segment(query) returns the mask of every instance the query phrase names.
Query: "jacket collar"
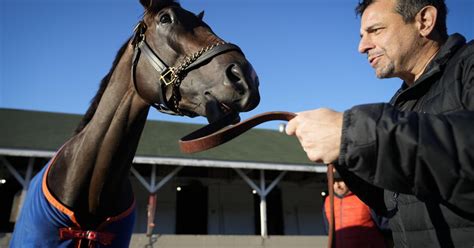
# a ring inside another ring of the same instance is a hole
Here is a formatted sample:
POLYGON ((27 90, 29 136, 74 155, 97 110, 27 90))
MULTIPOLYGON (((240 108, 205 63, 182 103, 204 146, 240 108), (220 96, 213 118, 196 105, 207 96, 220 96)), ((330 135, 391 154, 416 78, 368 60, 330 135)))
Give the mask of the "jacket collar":
POLYGON ((435 75, 439 72, 443 70, 444 66, 448 63, 449 59, 454 55, 459 48, 466 44, 466 40, 460 33, 455 33, 450 35, 444 44, 440 48, 439 52, 434 58, 428 65, 423 74, 415 82, 411 87, 403 81, 401 88, 398 90, 396 95, 400 96, 399 95, 408 91, 412 92, 417 88, 419 88, 430 81, 426 79, 428 79, 435 75))
POLYGON ((349 190, 346 194, 342 195, 338 194, 334 192, 334 196, 341 199, 345 197, 347 197, 353 195, 354 195, 354 193, 350 191, 349 190))
POLYGON ((428 65, 425 71, 417 81, 415 85, 420 82, 443 69, 449 60, 456 52, 460 48, 466 43, 466 39, 459 33, 456 33, 448 37, 447 41, 441 47, 438 53, 432 61, 428 65))

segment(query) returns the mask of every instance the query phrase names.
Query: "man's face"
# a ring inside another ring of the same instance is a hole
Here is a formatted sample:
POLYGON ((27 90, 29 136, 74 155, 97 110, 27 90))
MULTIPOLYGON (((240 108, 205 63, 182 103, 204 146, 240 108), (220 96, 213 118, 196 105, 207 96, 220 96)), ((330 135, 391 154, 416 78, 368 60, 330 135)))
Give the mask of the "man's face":
POLYGON ((417 59, 412 54, 417 50, 419 37, 415 23, 405 23, 401 15, 395 12, 396 0, 377 0, 366 8, 361 18, 361 39, 359 45, 359 52, 367 54, 369 63, 374 69, 378 78, 398 77, 402 78, 410 73, 417 59))
POLYGON ((334 183, 334 193, 336 193, 338 195, 343 196, 350 191, 349 190, 349 189, 344 182, 345 181, 339 180, 335 180, 334 183))

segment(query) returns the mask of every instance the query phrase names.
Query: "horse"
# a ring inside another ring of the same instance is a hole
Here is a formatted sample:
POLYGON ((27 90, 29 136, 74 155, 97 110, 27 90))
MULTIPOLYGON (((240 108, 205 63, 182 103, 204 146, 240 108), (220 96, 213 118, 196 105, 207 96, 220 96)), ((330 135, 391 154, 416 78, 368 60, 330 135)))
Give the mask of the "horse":
POLYGON ((252 66, 238 46, 226 42, 217 36, 203 20, 203 11, 197 15, 186 10, 175 0, 139 0, 144 8, 143 18, 136 27, 133 34, 120 48, 109 72, 102 80, 98 90, 81 122, 72 136, 62 146, 31 182, 25 202, 15 227, 10 246, 15 247, 93 247, 128 247, 133 227, 135 202, 128 174, 151 106, 163 113, 190 117, 203 116, 211 123, 231 114, 236 116, 235 122, 239 121, 238 113, 253 110, 259 104, 258 78, 252 66))

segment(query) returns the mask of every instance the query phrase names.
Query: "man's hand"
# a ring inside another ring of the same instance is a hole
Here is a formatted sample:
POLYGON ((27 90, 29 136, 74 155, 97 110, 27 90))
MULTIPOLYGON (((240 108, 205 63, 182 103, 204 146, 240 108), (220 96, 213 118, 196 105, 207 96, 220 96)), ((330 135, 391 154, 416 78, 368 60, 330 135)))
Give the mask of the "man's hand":
POLYGON ((297 113, 297 116, 287 123, 286 132, 289 135, 296 135, 302 147, 310 160, 316 162, 331 163, 337 160, 339 156, 341 140, 343 113, 334 111, 326 108, 322 108, 314 110, 297 113))

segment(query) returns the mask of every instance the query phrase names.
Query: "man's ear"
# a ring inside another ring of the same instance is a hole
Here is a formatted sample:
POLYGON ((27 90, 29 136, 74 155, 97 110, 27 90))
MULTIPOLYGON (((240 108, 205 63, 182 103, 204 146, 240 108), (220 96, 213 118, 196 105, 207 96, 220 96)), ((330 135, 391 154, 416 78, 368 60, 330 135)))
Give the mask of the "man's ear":
POLYGON ((432 34, 433 30, 434 30, 437 18, 437 10, 434 6, 428 5, 421 9, 417 14, 415 18, 415 21, 421 36, 426 37, 432 34))

